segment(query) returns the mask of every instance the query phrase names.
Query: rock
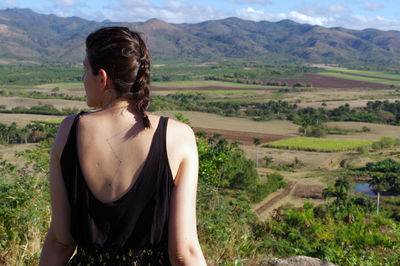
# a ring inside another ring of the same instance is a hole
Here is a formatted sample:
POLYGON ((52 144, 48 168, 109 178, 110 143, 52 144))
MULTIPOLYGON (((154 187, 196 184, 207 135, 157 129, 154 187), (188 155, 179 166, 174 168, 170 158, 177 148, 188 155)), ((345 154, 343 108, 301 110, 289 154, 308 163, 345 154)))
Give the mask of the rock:
POLYGON ((319 259, 305 256, 294 256, 296 257, 284 258, 270 258, 264 261, 262 261, 260 265, 279 266, 335 266, 335 264, 329 262, 323 261, 319 259))
POLYGON ((337 266, 334 264, 329 262, 323 261, 319 259, 305 256, 294 256, 296 257, 284 258, 272 258, 260 260, 246 259, 242 259, 236 260, 234 265, 237 266, 273 266, 337 266))

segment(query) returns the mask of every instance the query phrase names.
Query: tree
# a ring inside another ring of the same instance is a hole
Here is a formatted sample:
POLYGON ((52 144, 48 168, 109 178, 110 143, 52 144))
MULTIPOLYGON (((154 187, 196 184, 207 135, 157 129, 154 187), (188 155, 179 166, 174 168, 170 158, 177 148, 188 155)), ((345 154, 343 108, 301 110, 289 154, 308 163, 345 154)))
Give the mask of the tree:
POLYGON ((327 187, 329 188, 324 188, 322 194, 323 199, 327 200, 328 202, 328 210, 329 208, 329 203, 330 205, 329 199, 333 197, 334 197, 335 193, 334 195, 334 189, 333 191, 332 187, 327 187))
POLYGON ((179 113, 175 113, 175 118, 184 123, 190 125, 190 120, 184 117, 182 113, 178 112, 179 113))
POLYGON ((330 187, 323 189, 323 191, 322 195, 324 199, 328 199, 328 210, 329 208, 329 198, 335 198, 334 203, 337 211, 341 205, 346 205, 347 203, 348 192, 347 192, 350 186, 349 182, 346 178, 342 177, 341 177, 336 180, 336 181, 333 188, 331 187, 330 187))
POLYGON ((269 156, 264 156, 263 159, 265 162, 267 166, 271 164, 273 161, 273 157, 269 156))
POLYGON ((371 173, 371 178, 368 182, 369 184, 377 195, 377 215, 379 215, 379 208, 380 192, 383 191, 385 180, 384 176, 380 173, 373 173, 372 175, 371 173))

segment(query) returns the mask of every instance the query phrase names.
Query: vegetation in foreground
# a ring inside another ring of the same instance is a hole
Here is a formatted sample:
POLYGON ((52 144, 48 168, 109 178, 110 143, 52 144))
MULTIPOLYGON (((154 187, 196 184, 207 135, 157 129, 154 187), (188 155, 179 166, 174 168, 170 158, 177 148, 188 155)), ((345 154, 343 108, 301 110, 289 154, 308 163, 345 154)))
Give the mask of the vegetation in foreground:
MULTIPOLYGON (((260 182, 253 162, 245 158, 244 152, 235 143, 230 144, 217 136, 206 138, 198 135, 200 165, 197 209, 198 213, 198 229, 200 241, 209 264, 232 265, 235 259, 240 258, 260 259, 273 256, 278 257, 301 255, 316 257, 342 265, 397 265, 400 259, 400 223, 393 215, 394 211, 387 208, 387 204, 399 205, 395 197, 382 208, 378 217, 375 213, 375 203, 371 198, 349 196, 345 185, 339 189, 341 193, 329 195, 334 198, 333 204, 328 200, 327 204, 314 207, 311 201, 304 204, 303 208, 298 209, 289 207, 279 208, 270 220, 260 221, 252 212, 250 202, 264 197, 271 192, 266 189, 269 185, 263 186, 260 182)), ((25 164, 21 166, 2 160, 0 171, 0 237, 0 263, 15 265, 35 265, 38 261, 41 245, 49 223, 50 216, 48 182, 48 164, 51 139, 54 135, 50 135, 34 149, 19 153, 25 160, 25 164)), ((398 163, 369 164, 364 170, 377 172, 388 165, 398 179, 398 163)), ((285 185, 280 174, 275 174, 268 177, 274 183, 280 183, 275 189, 285 185)))

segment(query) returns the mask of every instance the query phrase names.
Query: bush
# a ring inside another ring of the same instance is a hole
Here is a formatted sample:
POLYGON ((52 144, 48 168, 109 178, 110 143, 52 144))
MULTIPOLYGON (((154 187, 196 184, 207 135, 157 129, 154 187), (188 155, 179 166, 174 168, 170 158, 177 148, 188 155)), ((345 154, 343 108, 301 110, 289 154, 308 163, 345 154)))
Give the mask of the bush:
POLYGON ((365 146, 361 146, 357 148, 357 152, 361 154, 367 154, 369 152, 369 148, 371 148, 367 145, 363 145, 365 146))
POLYGON ((365 126, 362 127, 362 132, 370 132, 371 130, 369 127, 365 126))
POLYGON ((283 180, 283 176, 280 173, 276 172, 275 173, 269 174, 267 176, 267 182, 263 184, 260 184, 255 187, 253 191, 250 192, 250 198, 252 202, 258 202, 265 198, 266 196, 276 190, 285 186, 286 186, 286 182, 283 180))

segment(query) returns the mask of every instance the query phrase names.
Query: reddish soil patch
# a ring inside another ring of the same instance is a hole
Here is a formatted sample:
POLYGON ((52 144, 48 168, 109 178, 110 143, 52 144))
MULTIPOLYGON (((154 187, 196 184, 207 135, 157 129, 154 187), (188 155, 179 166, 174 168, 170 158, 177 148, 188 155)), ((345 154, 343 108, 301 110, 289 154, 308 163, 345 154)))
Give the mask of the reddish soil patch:
POLYGON ((361 81, 345 79, 341 78, 325 76, 316 74, 304 74, 305 78, 289 79, 277 79, 269 80, 267 81, 282 82, 286 82, 289 86, 293 86, 296 82, 312 84, 313 87, 322 88, 379 88, 386 89, 391 87, 388 85, 377 83, 361 81))
POLYGON ((323 186, 317 185, 302 185, 298 184, 295 189, 293 195, 297 197, 304 198, 322 199, 322 196, 323 186))
POLYGON ((279 140, 282 139, 289 138, 288 136, 268 134, 256 133, 251 132, 235 131, 217 129, 203 128, 195 127, 193 128, 194 132, 196 132, 203 131, 206 135, 207 136, 212 136, 215 134, 220 134, 220 138, 225 138, 228 142, 238 141, 244 145, 252 145, 254 144, 254 140, 255 138, 259 138, 262 144, 263 143, 279 140))
POLYGON ((286 186, 282 192, 277 195, 273 198, 257 209, 255 211, 256 214, 258 215, 262 213, 271 206, 280 200, 284 197, 288 195, 289 193, 293 188, 296 184, 296 182, 292 181, 290 181, 286 186))

